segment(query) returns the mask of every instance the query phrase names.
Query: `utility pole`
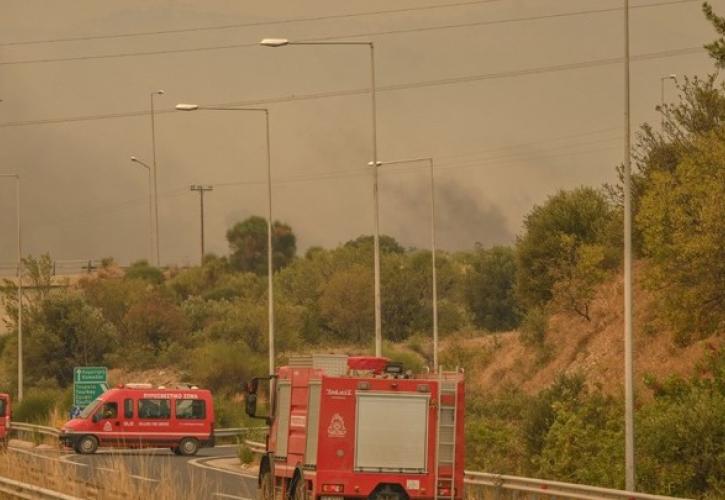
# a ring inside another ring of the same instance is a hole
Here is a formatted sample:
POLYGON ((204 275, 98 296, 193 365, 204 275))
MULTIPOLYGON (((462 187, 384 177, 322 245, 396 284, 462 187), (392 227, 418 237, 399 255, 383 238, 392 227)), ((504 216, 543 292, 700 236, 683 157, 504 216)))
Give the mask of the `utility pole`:
POLYGON ((201 224, 200 223, 201 230, 201 258, 200 263, 203 264, 203 260, 205 253, 205 244, 204 221, 204 192, 213 190, 213 186, 209 185, 191 185, 189 190, 199 192, 200 198, 200 214, 201 224))
POLYGON ((21 227, 21 186, 20 175, 16 174, 0 174, 0 177, 7 178, 14 178, 16 183, 17 225, 17 273, 18 277, 17 298, 18 306, 17 313, 18 335, 18 390, 17 395, 19 401, 23 399, 23 389, 24 385, 23 376, 23 300, 23 275, 21 227))
POLYGON ((633 326, 632 227, 631 161, 630 74, 629 8, 629 0, 624 0, 624 74, 625 98, 624 177, 624 330, 625 430, 625 485, 627 491, 635 491, 636 487, 635 478, 634 448, 634 395, 633 326))

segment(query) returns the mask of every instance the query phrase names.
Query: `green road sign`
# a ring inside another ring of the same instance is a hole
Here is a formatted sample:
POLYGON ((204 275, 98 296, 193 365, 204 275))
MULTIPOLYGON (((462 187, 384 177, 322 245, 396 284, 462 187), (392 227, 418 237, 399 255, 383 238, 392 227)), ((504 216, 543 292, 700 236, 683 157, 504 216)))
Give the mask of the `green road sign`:
POLYGON ((107 369, 104 367, 78 367, 74 369, 74 406, 84 408, 107 390, 108 390, 107 381, 107 369))
POLYGON ((107 367, 76 367, 74 370, 74 383, 107 383, 107 367))

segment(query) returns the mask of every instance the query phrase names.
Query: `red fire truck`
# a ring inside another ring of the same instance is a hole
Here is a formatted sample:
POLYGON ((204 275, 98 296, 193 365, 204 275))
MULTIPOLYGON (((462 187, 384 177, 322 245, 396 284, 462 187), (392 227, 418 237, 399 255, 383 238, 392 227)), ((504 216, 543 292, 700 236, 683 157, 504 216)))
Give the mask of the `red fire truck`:
POLYGON ((3 448, 7 446, 8 437, 7 436, 10 429, 11 421, 11 400, 9 394, 0 393, 0 448, 3 448))
POLYGON ((363 498, 379 500, 439 499, 454 500, 463 497, 464 447, 464 384, 462 372, 445 372, 414 375, 384 358, 314 355, 292 359, 271 378, 271 416, 256 416, 257 391, 261 378, 254 378, 247 386, 246 412, 254 418, 267 418, 270 428, 266 441, 266 453, 261 460, 258 481, 261 500, 274 500, 276 493, 284 499, 305 500, 341 500, 349 498, 363 498))
POLYGON ((210 391, 184 385, 171 388, 161 387, 155 388, 150 384, 125 384, 109 390, 84 409, 78 417, 70 420, 62 427, 59 438, 62 445, 73 448, 77 453, 92 454, 101 446, 134 448, 151 447, 168 447, 177 455, 194 455, 202 447, 214 447, 214 406, 210 391))

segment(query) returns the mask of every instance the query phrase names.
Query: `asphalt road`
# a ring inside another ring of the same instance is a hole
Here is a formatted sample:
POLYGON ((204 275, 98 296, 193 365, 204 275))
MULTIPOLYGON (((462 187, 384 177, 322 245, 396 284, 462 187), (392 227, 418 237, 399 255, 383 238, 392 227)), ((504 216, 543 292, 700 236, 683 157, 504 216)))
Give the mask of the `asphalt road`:
POLYGON ((223 446, 209 449, 201 449, 195 457, 176 456, 169 450, 110 450, 102 449, 93 455, 79 455, 72 453, 61 453, 52 449, 26 449, 11 447, 11 452, 23 454, 27 458, 41 462, 51 460, 68 467, 69 476, 88 481, 101 480, 117 472, 121 466, 127 469, 132 480, 153 483, 168 481, 178 482, 181 491, 197 491, 202 486, 206 498, 215 499, 233 499, 254 500, 256 496, 256 476, 249 475, 219 467, 214 462, 219 459, 235 457, 235 448, 223 446))

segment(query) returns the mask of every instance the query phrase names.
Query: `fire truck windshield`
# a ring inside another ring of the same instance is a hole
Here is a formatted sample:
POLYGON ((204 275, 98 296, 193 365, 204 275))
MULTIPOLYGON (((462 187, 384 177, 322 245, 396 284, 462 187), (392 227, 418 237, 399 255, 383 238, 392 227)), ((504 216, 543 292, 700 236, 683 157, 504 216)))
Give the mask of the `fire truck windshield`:
POLYGON ((92 415, 102 402, 100 399, 97 399, 94 401, 89 405, 79 414, 78 418, 85 419, 86 419, 91 415, 92 415))

